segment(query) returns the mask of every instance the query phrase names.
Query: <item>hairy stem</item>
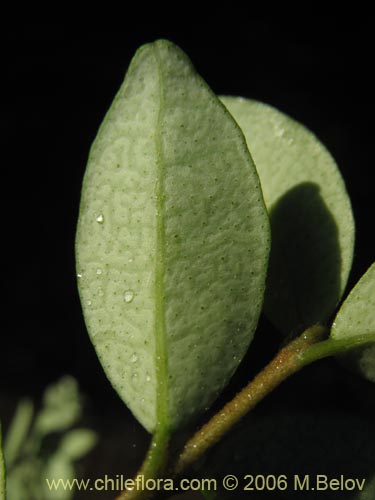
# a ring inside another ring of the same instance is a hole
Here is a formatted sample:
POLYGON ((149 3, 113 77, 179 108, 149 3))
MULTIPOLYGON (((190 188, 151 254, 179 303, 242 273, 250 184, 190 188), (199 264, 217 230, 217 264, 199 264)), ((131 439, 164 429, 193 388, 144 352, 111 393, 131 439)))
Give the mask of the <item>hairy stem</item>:
POLYGON ((216 414, 187 442, 178 458, 173 472, 177 475, 199 459, 210 448, 215 444, 245 415, 251 410, 266 396, 282 382, 308 364, 328 356, 338 355, 375 342, 375 334, 354 336, 349 339, 337 340, 330 338, 324 340, 328 333, 328 329, 320 325, 316 325, 307 329, 296 339, 280 350, 274 359, 240 392, 216 414))
MULTIPOLYGON (((185 445, 176 462, 175 466, 171 468, 169 473, 170 477, 178 475, 204 455, 208 449, 214 445, 245 415, 287 378, 312 362, 329 356, 338 355, 375 342, 375 334, 354 336, 349 339, 337 340, 331 338, 327 339, 328 329, 321 325, 316 325, 307 329, 296 339, 280 350, 276 356, 252 381, 204 425, 185 445)), ((155 492, 149 491, 143 487, 148 478, 156 479, 161 477, 166 473, 167 465, 169 440, 170 436, 166 430, 155 434, 146 457, 142 466, 132 483, 133 488, 122 492, 116 500, 147 500, 155 496, 155 492)))
POLYGON ((144 487, 145 482, 149 479, 156 479, 162 477, 164 474, 167 463, 168 454, 168 450, 170 435, 168 431, 161 430, 156 432, 153 437, 147 454, 143 463, 135 478, 129 482, 130 486, 119 495, 116 500, 146 500, 152 497, 154 492, 144 487))

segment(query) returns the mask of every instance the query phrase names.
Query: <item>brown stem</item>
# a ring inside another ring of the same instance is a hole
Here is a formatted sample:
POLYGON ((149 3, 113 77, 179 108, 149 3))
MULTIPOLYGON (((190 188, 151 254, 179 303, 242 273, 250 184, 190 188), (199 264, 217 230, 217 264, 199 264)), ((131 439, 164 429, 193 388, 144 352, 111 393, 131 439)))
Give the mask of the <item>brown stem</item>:
POLYGON ((299 337, 283 348, 271 362, 240 392, 216 414, 187 442, 178 458, 174 471, 177 476, 198 459, 211 447, 215 444, 246 414, 252 409, 268 394, 284 380, 304 366, 301 360, 302 353, 327 335, 327 329, 319 324, 308 329, 299 337))
POLYGON ((326 339, 328 332, 326 327, 318 325, 309 328, 296 339, 283 348, 269 364, 231 401, 224 406, 222 410, 213 416, 187 443, 180 454, 174 467, 167 467, 167 454, 170 434, 165 430, 157 432, 152 441, 149 451, 141 468, 133 482, 135 487, 122 492, 116 500, 148 500, 152 498, 164 498, 170 493, 162 491, 148 491, 145 485, 148 479, 164 478, 168 470, 168 477, 172 478, 179 475, 188 467, 196 461, 211 447, 215 444, 246 414, 250 411, 276 387, 287 378, 305 366, 321 358, 339 354, 375 342, 375 334, 355 336, 350 339, 336 340, 330 338, 326 339))

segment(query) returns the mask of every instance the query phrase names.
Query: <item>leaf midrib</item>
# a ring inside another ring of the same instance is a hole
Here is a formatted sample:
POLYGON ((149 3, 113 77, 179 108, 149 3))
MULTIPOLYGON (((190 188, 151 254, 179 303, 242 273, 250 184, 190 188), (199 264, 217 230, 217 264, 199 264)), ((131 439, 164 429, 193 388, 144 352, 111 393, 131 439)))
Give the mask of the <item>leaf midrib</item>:
POLYGON ((169 398, 167 382, 168 378, 167 357, 165 322, 165 294, 164 296, 165 248, 164 205, 164 171, 165 167, 164 163, 161 136, 161 125, 164 108, 164 85, 162 71, 162 65, 157 46, 153 45, 154 55, 158 73, 159 87, 159 109, 157 114, 155 134, 156 164, 157 167, 155 196, 156 200, 156 248, 155 271, 155 358, 156 380, 156 428, 159 430, 168 430, 170 426, 170 419, 168 402, 169 398))

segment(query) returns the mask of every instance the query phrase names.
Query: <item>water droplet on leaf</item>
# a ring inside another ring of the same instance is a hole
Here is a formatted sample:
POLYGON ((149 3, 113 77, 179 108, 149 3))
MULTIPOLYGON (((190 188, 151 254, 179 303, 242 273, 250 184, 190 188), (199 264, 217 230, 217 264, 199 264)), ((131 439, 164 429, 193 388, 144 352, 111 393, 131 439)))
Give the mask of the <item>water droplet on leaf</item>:
POLYGON ((130 303, 133 300, 134 296, 134 292, 130 290, 127 290, 124 295, 124 300, 126 303, 130 303))
POLYGON ((131 362, 134 363, 138 360, 138 357, 136 353, 133 353, 131 357, 131 362))

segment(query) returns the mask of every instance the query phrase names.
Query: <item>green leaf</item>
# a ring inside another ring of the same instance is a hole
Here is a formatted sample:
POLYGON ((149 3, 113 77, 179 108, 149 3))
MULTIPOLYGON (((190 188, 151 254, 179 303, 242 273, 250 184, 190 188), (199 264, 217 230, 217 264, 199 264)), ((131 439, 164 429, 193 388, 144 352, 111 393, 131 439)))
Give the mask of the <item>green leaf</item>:
POLYGON ((25 445, 33 417, 34 411, 32 400, 24 399, 19 402, 16 412, 8 429, 5 441, 4 442, 4 455, 5 455, 8 468, 11 468, 13 464, 17 459, 23 446, 25 445))
MULTIPOLYGON (((357 335, 366 335, 375 334, 375 263, 373 263, 356 285, 345 300, 337 314, 331 329, 331 337, 335 339, 350 339, 357 335)), ((347 360, 361 371, 365 377, 374 382, 375 382, 375 343, 367 347, 362 348, 353 354, 348 355, 347 360)))
POLYGON ((134 57, 124 81, 101 127, 91 150, 83 185, 76 244, 78 282, 83 311, 90 336, 107 375, 116 390, 145 428, 152 432, 158 423, 163 428, 177 428, 210 404, 226 384, 246 351, 253 335, 261 308, 269 246, 269 227, 258 178, 241 132, 225 108, 195 71, 184 53, 166 40, 142 46, 134 57))
POLYGON ((1 423, 0 425, 0 500, 5 500, 5 490, 6 486, 5 481, 5 464, 2 449, 2 442, 1 423))
POLYGON ((97 441, 97 434, 89 429, 83 429, 81 428, 70 431, 64 435, 60 443, 58 452, 71 460, 77 460, 81 458, 91 451, 91 450, 95 445, 97 441))
POLYGON ((237 97, 223 97, 222 100, 242 128, 259 174, 266 204, 271 222, 272 245, 265 301, 265 313, 274 325, 285 334, 302 331, 313 324, 327 320, 340 300, 345 288, 352 263, 355 227, 349 199, 342 178, 332 157, 315 136, 306 128, 281 112, 263 103, 237 97))
POLYGON ((44 480, 42 484, 43 496, 46 500, 71 500, 73 497, 75 488, 62 487, 60 483, 57 489, 49 487, 48 483, 51 484, 54 480, 56 485, 61 479, 65 484, 68 482, 72 482, 76 474, 75 473, 74 468, 70 461, 63 455, 56 453, 50 457, 43 471, 44 480), (48 479, 48 482, 45 480, 48 479))
MULTIPOLYGON (((33 500, 45 500, 41 492, 42 490, 41 479, 42 465, 41 460, 34 457, 28 459, 16 464, 7 474, 7 500, 18 500, 22 499, 33 500)), ((43 478, 43 482, 45 482, 45 475, 43 478)))
POLYGON ((64 376, 57 382, 49 386, 46 390, 43 399, 43 407, 36 417, 35 426, 36 435, 44 436, 53 432, 60 432, 65 430, 72 426, 81 416, 82 410, 77 381, 72 376, 64 376))

